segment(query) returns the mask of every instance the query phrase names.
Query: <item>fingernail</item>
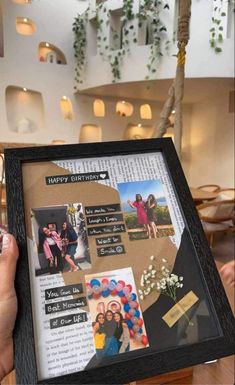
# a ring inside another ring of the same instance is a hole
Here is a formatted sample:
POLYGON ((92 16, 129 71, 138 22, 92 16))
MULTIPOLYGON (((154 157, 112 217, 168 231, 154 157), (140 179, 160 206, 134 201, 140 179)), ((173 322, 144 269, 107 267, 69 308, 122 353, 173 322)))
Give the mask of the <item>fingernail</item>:
POLYGON ((11 241, 11 236, 8 234, 4 234, 3 236, 2 247, 2 251, 5 251, 3 250, 8 249, 11 241))

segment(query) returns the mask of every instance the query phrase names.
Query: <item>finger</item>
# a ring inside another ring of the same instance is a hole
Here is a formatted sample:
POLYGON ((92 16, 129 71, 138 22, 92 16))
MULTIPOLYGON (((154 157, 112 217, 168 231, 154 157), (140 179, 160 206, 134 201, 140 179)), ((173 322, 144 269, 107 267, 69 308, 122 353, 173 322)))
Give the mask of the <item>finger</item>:
POLYGON ((3 296, 8 295, 14 287, 14 283, 16 267, 18 256, 18 248, 15 239, 12 235, 8 234, 4 234, 3 239, 2 248, 2 252, 0 256, 0 298, 3 298, 3 296))

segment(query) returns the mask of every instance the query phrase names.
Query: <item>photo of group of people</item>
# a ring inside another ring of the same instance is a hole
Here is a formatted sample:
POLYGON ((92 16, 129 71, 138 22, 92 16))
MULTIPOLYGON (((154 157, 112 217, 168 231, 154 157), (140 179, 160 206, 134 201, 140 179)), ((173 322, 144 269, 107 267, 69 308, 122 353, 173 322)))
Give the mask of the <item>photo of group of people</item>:
POLYGON ((96 351, 97 358, 101 359, 104 357, 111 356, 147 347, 148 343, 142 313, 140 308, 134 280, 133 273, 131 268, 126 268, 98 274, 85 276, 87 294, 89 309, 91 315, 93 328, 94 344, 96 351))
POLYGON ((110 310, 108 310, 104 313, 98 313, 93 327, 94 338, 97 357, 101 358, 105 356, 112 356, 121 353, 126 352, 130 350, 130 336, 128 327, 124 320, 121 312, 113 312, 110 310))
POLYGON ((74 272, 85 269, 90 268, 91 264, 86 231, 85 226, 85 220, 83 212, 83 208, 81 203, 74 203, 40 208, 35 208, 31 210, 31 215, 32 231, 35 248, 35 271, 36 275, 51 274, 55 274, 65 272, 74 272))
POLYGON ((124 214, 124 219, 128 230, 129 240, 150 239, 154 239, 174 235, 174 231, 171 220, 169 210, 164 193, 162 184, 160 180, 149 180, 147 181, 143 181, 123 183, 118 183, 118 190, 120 195, 122 210, 124 214))

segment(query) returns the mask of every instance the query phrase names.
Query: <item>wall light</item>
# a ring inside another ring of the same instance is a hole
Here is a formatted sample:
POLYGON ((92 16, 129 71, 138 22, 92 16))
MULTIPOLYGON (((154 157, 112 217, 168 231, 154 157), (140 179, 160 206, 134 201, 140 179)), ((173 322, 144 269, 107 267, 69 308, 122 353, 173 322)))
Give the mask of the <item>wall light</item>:
POLYGON ((56 139, 52 140, 51 144, 54 145, 58 145, 65 144, 65 140, 59 139, 56 139))
POLYGON ((27 23, 29 21, 27 20, 29 19, 25 18, 24 17, 23 22, 27 23))
POLYGON ((27 92, 27 88, 24 87, 23 90, 25 92, 27 92))
POLYGON ((45 46, 48 47, 50 46, 49 43, 46 43, 45 46))

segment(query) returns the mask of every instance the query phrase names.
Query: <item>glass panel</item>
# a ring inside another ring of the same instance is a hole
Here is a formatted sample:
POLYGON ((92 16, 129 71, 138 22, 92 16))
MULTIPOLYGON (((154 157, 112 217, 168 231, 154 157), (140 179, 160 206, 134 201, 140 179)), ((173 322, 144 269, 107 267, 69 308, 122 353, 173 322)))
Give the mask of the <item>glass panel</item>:
POLYGON ((130 359, 153 352, 202 341, 220 335, 215 314, 208 300, 206 284, 201 277, 197 256, 184 221, 162 153, 152 153, 32 163, 23 163, 23 178, 29 257, 37 365, 39 380, 130 359))

